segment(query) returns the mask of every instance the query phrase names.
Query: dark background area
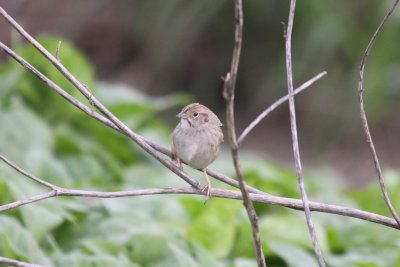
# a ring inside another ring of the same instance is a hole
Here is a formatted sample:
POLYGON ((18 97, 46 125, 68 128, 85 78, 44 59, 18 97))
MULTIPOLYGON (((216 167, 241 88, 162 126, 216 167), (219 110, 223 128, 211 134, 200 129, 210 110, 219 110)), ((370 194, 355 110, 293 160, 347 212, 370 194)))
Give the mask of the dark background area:
MULTIPOLYGON (((94 65, 98 80, 126 83, 150 95, 161 96, 173 92, 183 92, 193 95, 193 100, 207 105, 223 118, 224 114, 221 78, 229 69, 233 46, 234 21, 232 1, 194 0, 173 0, 127 1, 95 0, 89 1, 67 0, 60 1, 42 0, 30 1, 16 0, 10 1, 0 0, 0 4, 32 35, 48 34, 67 38, 83 51, 94 65)), ((357 184, 375 177, 372 160, 360 124, 357 94, 358 68, 363 51, 390 3, 386 1, 307 0, 298 2, 292 43, 294 84, 298 86, 321 71, 326 70, 328 75, 296 98, 300 147, 305 166, 327 167, 335 171, 352 184, 357 184)), ((237 128, 239 133, 257 114, 287 92, 283 32, 282 22, 287 20, 289 1, 262 1, 244 1, 244 41, 238 79, 236 102, 237 128)), ((373 137, 384 168, 399 167, 399 131, 398 104, 400 96, 400 51, 398 47, 400 32, 400 14, 397 10, 378 39, 368 61, 365 75, 366 105, 373 137)), ((292 164, 292 153, 287 105, 283 105, 260 124, 248 137, 243 144, 243 149, 263 155, 269 160, 285 165, 292 164)), ((3 19, 0 24, 0 39, 7 44, 15 42, 20 38, 3 19)), ((173 110, 169 116, 172 128, 176 122, 173 110)))

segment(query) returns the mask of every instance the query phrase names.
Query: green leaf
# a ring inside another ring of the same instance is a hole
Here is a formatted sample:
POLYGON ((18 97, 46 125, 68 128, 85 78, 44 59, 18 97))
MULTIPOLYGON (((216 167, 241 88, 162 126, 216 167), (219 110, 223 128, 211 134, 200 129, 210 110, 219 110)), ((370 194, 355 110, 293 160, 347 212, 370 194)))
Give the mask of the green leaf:
POLYGON ((131 262, 127 256, 122 254, 115 255, 111 255, 102 253, 90 254, 85 254, 79 251, 74 251, 70 253, 59 254, 55 256, 55 266, 60 267, 107 267, 111 266, 126 267, 140 267, 136 263, 131 262))
MULTIPOLYGON (((373 180, 370 184, 365 187, 358 190, 352 190, 348 192, 348 195, 355 199, 358 205, 363 209, 373 212, 390 216, 390 214, 382 197, 382 193, 377 180, 373 180)), ((400 212, 400 206, 398 201, 393 201, 393 200, 400 199, 400 174, 398 171, 390 170, 384 171, 385 183, 389 195, 397 212, 400 212)))
MULTIPOLYGON (((270 242, 279 242, 285 244, 292 244, 312 250, 312 245, 311 240, 304 215, 290 214, 283 214, 281 215, 265 216, 259 220, 261 236, 265 246, 269 246, 270 242)), ((319 224, 315 217, 313 217, 314 224, 319 243, 323 252, 329 251, 326 235, 323 226, 319 224)))
MULTIPOLYGON (((50 201, 42 201, 33 205, 25 206, 21 207, 19 211, 20 211, 22 219, 26 227, 35 238, 37 240, 42 240, 42 238, 62 223, 66 219, 72 218, 65 208, 66 206, 62 204, 60 200, 53 199, 50 201)), ((17 177, 14 179, 7 179, 6 183, 11 194, 14 200, 22 199, 39 193, 45 190, 40 189, 38 184, 35 184, 26 178, 17 177)))
POLYGON ((178 264, 177 266, 184 267, 199 267, 201 266, 197 263, 196 262, 187 250, 184 250, 176 245, 172 244, 169 244, 169 247, 176 260, 178 264))
POLYGON ((195 220, 197 217, 201 215, 202 210, 199 208, 205 202, 201 199, 192 197, 190 197, 185 196, 180 199, 181 203, 185 209, 186 213, 191 217, 191 220, 195 220))
POLYGON ((25 107, 16 101, 10 108, 5 111, 0 112, 0 125, 2 125, 0 133, 0 152, 16 163, 23 165, 28 159, 25 152, 34 149, 37 151, 50 151, 53 145, 53 134, 49 126, 41 119, 25 107))
POLYGON ((134 112, 128 115, 133 116, 141 113, 148 112, 160 111, 184 104, 186 104, 189 97, 183 94, 171 94, 167 96, 156 98, 151 96, 151 98, 135 88, 133 88, 123 84, 114 84, 102 82, 98 84, 98 88, 99 100, 111 108, 116 107, 124 107, 134 112))
POLYGON ((241 258, 237 258, 232 266, 233 267, 252 267, 257 266, 257 261, 253 259, 247 259, 241 258))
POLYGON ((289 197, 298 197, 299 195, 297 185, 297 181, 296 174, 292 171, 270 164, 266 162, 263 162, 258 159, 253 159, 249 160, 245 160, 243 164, 244 174, 248 183, 253 186, 269 193, 289 197))
POLYGON ((4 68, 0 68, 0 89, 1 87, 0 94, 0 106, 6 108, 10 103, 11 96, 13 95, 13 91, 16 85, 19 81, 21 78, 23 71, 22 69, 17 69, 9 68, 2 70, 4 68))
POLYGON ((145 265, 162 261, 168 258, 171 252, 168 248, 169 244, 174 241, 172 241, 167 238, 163 235, 154 234, 150 234, 143 232, 143 234, 134 235, 130 241, 127 245, 128 249, 132 251, 131 257, 135 262, 139 262, 145 265))
MULTIPOLYGON (((50 88, 46 88, 42 81, 28 71, 24 71, 22 77, 16 85, 17 93, 22 96, 24 102, 38 112, 44 117, 53 122, 66 121, 73 118, 79 111, 50 88)), ((88 103, 78 90, 42 55, 33 47, 27 44, 20 44, 14 48, 20 55, 34 66, 47 77, 73 96, 82 102, 88 103)), ((60 50, 60 60, 63 64, 75 77, 89 88, 94 95, 94 72, 86 57, 75 48, 71 43, 66 40, 61 40, 62 44, 60 50)), ((55 53, 59 39, 47 36, 42 36, 37 38, 38 42, 42 44, 46 49, 55 53)), ((21 67, 15 62, 11 62, 11 67, 20 69, 21 67)))
POLYGON ((52 264, 49 258, 47 257, 39 246, 35 239, 30 233, 29 231, 22 227, 20 223, 15 219, 8 216, 0 215, 0 236, 2 240, 11 250, 13 254, 26 261, 50 266, 52 264))
POLYGON ((200 204, 198 205, 200 215, 195 218, 189 229, 189 239, 194 241, 200 244, 208 250, 212 252, 216 257, 221 258, 226 257, 233 247, 235 238, 235 232, 237 227, 236 220, 242 206, 240 202, 223 199, 210 199, 206 205, 200 204))
POLYGON ((24 165, 26 169, 31 173, 40 178, 55 185, 65 187, 70 187, 73 185, 73 181, 74 177, 68 169, 64 162, 55 156, 52 152, 34 148, 26 151, 26 162, 24 165))
POLYGON ((275 253, 281 257, 287 263, 289 267, 318 267, 318 264, 316 260, 313 255, 311 255, 304 250, 296 246, 292 245, 288 243, 284 243, 269 241, 269 248, 275 253))
POLYGON ((192 252, 193 253, 196 260, 200 266, 215 267, 223 267, 224 265, 216 259, 214 255, 213 255, 207 250, 201 246, 195 243, 191 244, 192 252))

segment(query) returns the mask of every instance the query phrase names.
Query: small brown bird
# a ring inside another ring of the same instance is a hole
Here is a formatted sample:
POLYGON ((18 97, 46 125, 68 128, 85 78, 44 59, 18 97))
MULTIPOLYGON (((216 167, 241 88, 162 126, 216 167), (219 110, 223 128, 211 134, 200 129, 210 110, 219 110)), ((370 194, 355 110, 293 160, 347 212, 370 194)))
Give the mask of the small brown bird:
POLYGON ((181 169, 182 167, 182 161, 193 168, 202 170, 205 176, 207 183, 203 190, 207 190, 207 200, 210 196, 211 188, 211 183, 206 172, 206 167, 212 163, 218 156, 220 143, 223 142, 223 134, 221 128, 222 124, 217 116, 208 108, 198 103, 192 103, 183 108, 181 112, 176 116, 181 119, 173 132, 173 139, 172 152, 181 169))

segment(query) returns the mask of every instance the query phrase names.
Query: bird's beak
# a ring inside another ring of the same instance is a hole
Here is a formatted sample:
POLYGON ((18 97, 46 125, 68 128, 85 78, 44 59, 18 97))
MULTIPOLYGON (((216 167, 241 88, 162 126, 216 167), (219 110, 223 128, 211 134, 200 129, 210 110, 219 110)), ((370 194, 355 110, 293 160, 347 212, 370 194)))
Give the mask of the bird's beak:
POLYGON ((179 119, 182 119, 187 118, 187 115, 182 111, 176 115, 179 119))

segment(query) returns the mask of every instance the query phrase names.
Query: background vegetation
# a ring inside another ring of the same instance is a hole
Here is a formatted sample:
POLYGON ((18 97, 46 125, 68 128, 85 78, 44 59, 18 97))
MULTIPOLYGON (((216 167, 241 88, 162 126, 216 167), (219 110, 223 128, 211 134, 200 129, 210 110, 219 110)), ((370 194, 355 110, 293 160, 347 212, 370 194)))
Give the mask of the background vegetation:
MULTIPOLYGON (((79 79, 88 86, 99 99, 130 127, 150 139, 168 146, 174 115, 181 106, 194 100, 207 104, 223 117, 220 76, 227 71, 231 56, 233 36, 233 9, 230 1, 159 0, 145 1, 51 1, 0 1, 32 33, 53 32, 57 37, 44 36, 38 39, 50 51, 55 51, 57 42, 62 34, 61 62, 79 79), (79 49, 66 40, 73 40, 79 49)), ((255 266, 250 229, 240 201, 213 199, 203 206, 203 197, 171 195, 109 199, 56 198, 0 214, 0 256, 56 266, 201 266, 240 267, 255 266)), ((300 125, 300 145, 309 167, 305 178, 310 199, 349 206, 388 215, 375 181, 361 188, 350 188, 342 180, 344 175, 348 181, 370 180, 374 175, 359 124, 356 94, 357 66, 364 48, 388 4, 377 1, 326 1, 308 0, 298 4, 293 40, 294 84, 299 84, 321 70, 327 70, 329 74, 315 88, 296 98, 300 125)), ((151 187, 169 187, 183 184, 179 179, 142 153, 133 143, 80 113, 15 63, 3 61, 0 70, 0 151, 23 168, 60 186, 107 191, 151 187)), ((245 21, 243 54, 238 77, 238 101, 239 129, 270 103, 285 92, 284 47, 280 22, 287 19, 288 1, 245 1, 245 21)), ((399 16, 395 15, 385 28, 369 58, 366 74, 366 103, 383 162, 397 168, 399 152, 397 106, 399 95, 399 52, 395 41, 399 33, 399 16)), ((365 222, 333 215, 314 214, 318 236, 329 266, 387 267, 400 265, 398 234, 395 230, 365 222)), ((290 136, 287 109, 281 108, 263 123, 246 141, 244 148, 258 153, 243 153, 245 175, 249 184, 280 196, 299 197, 294 172, 283 166, 291 160, 290 136)), ((303 214, 278 207, 256 205, 259 216, 264 249, 270 266, 316 266, 303 214)), ((44 190, 0 163, 0 205, 44 190)), ((8 40, 20 54, 70 93, 84 101, 74 89, 44 59, 7 30, 2 20, 0 37, 8 40)), ((400 197, 399 174, 397 170, 388 170, 385 177, 390 194, 396 206, 400 197)), ((233 177, 234 173, 228 155, 224 152, 212 167, 233 177)), ((188 172, 202 180, 201 175, 186 168, 188 172)))
MULTIPOLYGON (((0 215, 1 255, 12 258, 55 266, 218 266, 234 267, 256 266, 248 220, 240 202, 213 198, 204 206, 202 197, 194 196, 164 195, 115 199, 56 198, 29 205, 0 215)), ((182 181, 139 151, 128 139, 116 134, 73 108, 13 61, 1 66, 0 152, 37 176, 64 187, 103 190, 117 190, 152 187, 168 187, 181 185, 182 181)), ((362 221, 332 215, 316 214, 315 219, 319 238, 329 266, 398 266, 400 261, 397 231, 362 221)), ((95 82, 92 68, 87 59, 68 42, 63 41, 61 60, 78 78, 95 89, 96 96, 127 124, 145 136, 168 145, 171 129, 158 119, 158 114, 188 101, 187 96, 171 95, 161 98, 152 98, 125 86, 95 82)), ((316 266, 303 213, 260 204, 257 205, 264 248, 270 266, 316 266)), ((335 176, 328 171, 307 173, 306 181, 312 199, 360 208, 384 214, 385 208, 376 183, 363 189, 348 191, 339 186, 335 176)), ((294 173, 248 154, 244 161, 244 170, 248 183, 265 191, 282 196, 299 197, 294 173)), ((43 190, 2 163, 0 169, 0 204, 26 197, 43 190)), ((75 94, 61 76, 30 47, 20 44, 15 50, 48 76, 75 94)), ((390 170, 386 176, 391 195, 397 200, 400 196, 399 173, 390 170)), ((230 175, 234 175, 228 155, 223 154, 214 167, 230 175)), ((55 49, 58 39, 43 37, 38 40, 49 50, 55 49)), ((200 174, 187 169, 190 173, 201 178, 200 174)))
MULTIPOLYGON (((1 4, 33 35, 45 33, 64 37, 74 42, 93 63, 97 79, 127 84, 154 96, 167 95, 178 91, 188 93, 196 100, 212 108, 219 116, 224 117, 224 107, 221 94, 222 82, 220 78, 229 68, 233 44, 233 8, 231 1, 195 0, 150 0, 93 1, 67 0, 62 1, 40 0, 33 1, 21 0, 0 0, 1 4)), ((299 119, 299 140, 304 162, 310 166, 327 166, 333 169, 345 180, 355 185, 374 179, 374 171, 360 125, 356 90, 358 69, 363 51, 391 1, 364 0, 360 1, 309 0, 299 3, 296 12, 293 40, 293 64, 294 82, 297 86, 322 70, 326 70, 329 74, 315 86, 296 98, 297 115, 299 119)), ((244 2, 244 31, 243 50, 238 77, 236 113, 239 131, 263 109, 286 92, 283 28, 281 22, 287 21, 288 5, 286 1, 273 0, 269 1, 254 0, 244 2)), ((368 60, 365 83, 367 112, 380 158, 385 167, 399 168, 400 144, 397 137, 400 123, 398 116, 400 51, 396 45, 400 32, 398 11, 395 11, 378 40, 368 60)), ((284 107, 271 114, 243 144, 245 149, 253 151, 277 163, 292 166, 288 109, 284 107)), ((10 33, 9 27, 5 24, 0 29, 0 38, 6 42, 18 41, 18 35, 10 33)), ((162 114, 171 127, 175 124, 176 109, 162 114)))

